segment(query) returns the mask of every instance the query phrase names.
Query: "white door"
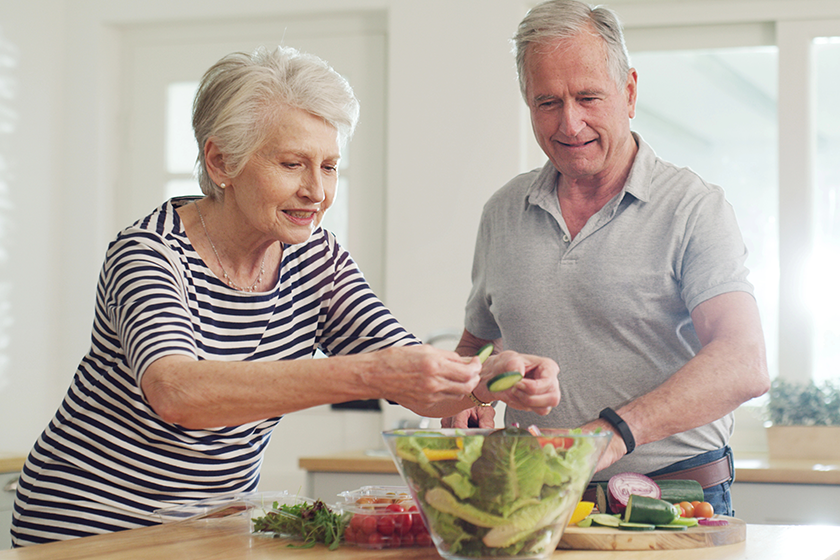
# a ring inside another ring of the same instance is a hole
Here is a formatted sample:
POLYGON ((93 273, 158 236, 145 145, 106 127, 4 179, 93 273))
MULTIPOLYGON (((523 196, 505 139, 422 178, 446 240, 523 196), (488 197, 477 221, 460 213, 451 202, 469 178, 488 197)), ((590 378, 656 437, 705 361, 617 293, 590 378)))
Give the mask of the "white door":
POLYGON ((355 136, 343 153, 339 191, 335 204, 327 214, 324 223, 352 253, 376 292, 383 286, 385 137, 385 20, 377 15, 269 18, 262 20, 159 24, 123 29, 123 72, 124 133, 119 185, 116 190, 116 215, 119 227, 123 227, 146 215, 171 195, 200 193, 192 175, 197 149, 191 131, 191 104, 196 85, 203 73, 223 55, 236 51, 249 52, 261 45, 272 46, 283 44, 320 56, 349 80, 361 104, 361 117, 355 136))

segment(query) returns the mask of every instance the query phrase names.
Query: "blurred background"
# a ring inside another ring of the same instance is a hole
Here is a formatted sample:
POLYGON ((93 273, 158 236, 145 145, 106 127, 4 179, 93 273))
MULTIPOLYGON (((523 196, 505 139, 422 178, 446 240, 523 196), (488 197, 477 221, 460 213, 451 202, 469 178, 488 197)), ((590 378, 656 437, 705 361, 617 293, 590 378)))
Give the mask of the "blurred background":
MULTIPOLYGON (((106 247, 116 233, 172 195, 198 192, 192 174, 196 150, 189 127, 191 98, 200 75, 223 54, 283 43, 322 56, 350 80, 363 106, 359 128, 342 161, 340 195, 325 223, 351 251, 375 290, 407 328, 428 342, 452 349, 463 327, 463 309, 469 290, 473 244, 482 204, 513 175, 543 165, 516 82, 509 38, 532 3, 519 0, 196 0, 4 0, 0 5, 0 454, 25 455, 56 409, 89 342, 96 280, 106 247)), ((693 169, 724 188, 734 207, 751 254, 748 262, 763 318, 772 375, 794 380, 825 380, 840 375, 840 302, 836 286, 840 250, 840 4, 835 0, 615 0, 605 3, 620 14, 639 81, 638 113, 632 125, 663 158, 693 169)), ((427 422, 398 407, 376 403, 367 410, 324 407, 290 415, 278 427, 265 461, 263 487, 296 489, 304 484, 297 457, 353 449, 381 449, 380 430, 427 422)), ((757 403, 749 403, 740 414, 736 442, 746 450, 763 449, 757 403)))

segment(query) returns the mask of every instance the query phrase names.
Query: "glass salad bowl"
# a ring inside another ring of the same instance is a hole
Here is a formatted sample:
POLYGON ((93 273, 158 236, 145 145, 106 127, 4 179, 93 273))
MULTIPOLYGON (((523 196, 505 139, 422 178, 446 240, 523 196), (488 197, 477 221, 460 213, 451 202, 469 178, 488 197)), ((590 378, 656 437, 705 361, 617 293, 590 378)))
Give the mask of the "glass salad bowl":
POLYGON ((398 430, 383 432, 383 437, 400 473, 417 505, 439 554, 447 559, 474 559, 495 558, 544 559, 553 553, 612 436, 610 432, 582 434, 579 430, 506 428, 501 430, 478 429, 398 430))

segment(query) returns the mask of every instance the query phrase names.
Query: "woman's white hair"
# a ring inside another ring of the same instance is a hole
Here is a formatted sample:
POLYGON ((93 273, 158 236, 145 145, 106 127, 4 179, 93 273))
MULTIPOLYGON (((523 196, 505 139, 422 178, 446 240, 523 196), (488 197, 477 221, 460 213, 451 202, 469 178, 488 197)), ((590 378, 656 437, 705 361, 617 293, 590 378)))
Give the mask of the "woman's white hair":
POLYGON ((526 55, 529 46, 533 44, 547 44, 557 40, 571 38, 587 28, 594 29, 605 42, 607 49, 607 63, 610 74, 619 89, 623 88, 630 68, 630 62, 624 39, 620 21, 614 11, 601 6, 592 6, 576 0, 548 0, 530 10, 520 24, 513 39, 517 73, 521 92, 524 98, 526 94, 526 55))
POLYGON ((323 119, 337 130, 342 144, 352 136, 359 116, 359 104, 348 82, 319 57, 301 52, 291 47, 279 47, 272 49, 261 47, 251 54, 233 53, 222 58, 205 73, 200 83, 193 105, 193 127, 198 147, 197 176, 202 192, 210 198, 217 198, 222 189, 208 177, 203 149, 208 139, 214 138, 225 157, 226 171, 235 178, 250 158, 266 141, 276 123, 276 115, 289 107, 303 110, 323 119))

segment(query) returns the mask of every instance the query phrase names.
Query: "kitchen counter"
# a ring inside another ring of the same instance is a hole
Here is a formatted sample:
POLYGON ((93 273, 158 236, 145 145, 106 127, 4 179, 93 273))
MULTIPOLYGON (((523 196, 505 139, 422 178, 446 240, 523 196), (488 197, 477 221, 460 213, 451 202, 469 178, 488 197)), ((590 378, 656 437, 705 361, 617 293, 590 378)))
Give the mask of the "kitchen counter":
POLYGON ((0 453, 0 473, 13 472, 19 472, 23 467, 25 461, 25 457, 7 455, 0 453))
MULTIPOLYGON (((98 536, 9 550, 0 551, 0 560, 44 560, 60 558, 64 560, 145 560, 152 558, 186 558, 193 560, 212 558, 264 560, 277 558, 311 560, 432 560, 440 558, 434 548, 405 548, 374 551, 345 545, 332 552, 321 544, 309 549, 289 549, 286 540, 250 535, 247 516, 216 519, 191 520, 98 536)), ((661 551, 656 552, 656 560, 740 560, 750 558, 812 558, 817 560, 840 557, 840 527, 748 525, 746 542, 717 547, 661 551)), ((638 560, 651 557, 650 551, 583 551, 557 550, 551 560, 638 560)))
MULTIPOLYGON (((771 459, 765 454, 736 454, 735 460, 736 482, 822 484, 840 485, 840 463, 834 461, 822 462, 817 460, 797 459, 771 459)), ((398 473, 390 455, 378 451, 372 455, 360 451, 317 457, 303 457, 299 459, 299 466, 309 472, 356 473, 398 473)))

